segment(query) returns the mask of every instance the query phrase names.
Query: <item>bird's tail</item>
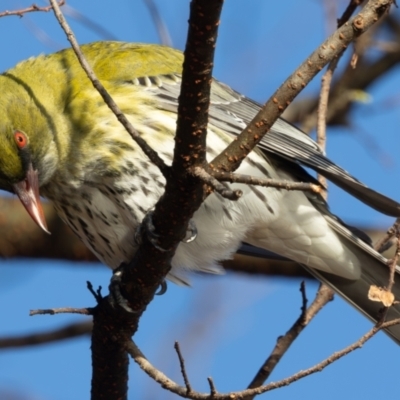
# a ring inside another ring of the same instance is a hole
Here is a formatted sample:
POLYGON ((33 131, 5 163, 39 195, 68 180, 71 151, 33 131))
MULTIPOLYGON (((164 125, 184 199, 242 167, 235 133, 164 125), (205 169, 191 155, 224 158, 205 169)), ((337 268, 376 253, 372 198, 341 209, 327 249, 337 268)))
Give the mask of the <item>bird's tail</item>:
MULTIPOLYGON (((319 280, 327 284, 346 300, 374 322, 377 322, 380 316, 380 311, 384 307, 384 303, 378 299, 372 301, 369 294, 372 286, 372 291, 377 292, 382 288, 384 293, 389 284, 390 274, 389 261, 384 257, 372 248, 370 244, 360 239, 360 235, 356 231, 356 234, 346 226, 337 218, 331 214, 326 213, 325 218, 329 225, 338 235, 343 245, 358 259, 361 271, 357 280, 350 280, 305 266, 308 271, 319 280)), ((400 305, 396 301, 400 299, 400 269, 397 265, 394 279, 395 283, 391 289, 395 302, 389 302, 391 306, 386 316, 386 320, 400 318, 400 305)), ((400 345, 400 323, 385 330, 400 345)))
MULTIPOLYGON (((371 286, 375 286, 379 288, 384 288, 388 287, 390 270, 388 264, 383 257, 375 257, 356 245, 352 243, 349 246, 361 262, 361 276, 356 280, 350 280, 328 273, 304 266, 312 275, 329 286, 337 293, 371 320, 375 323, 379 318, 381 310, 384 306, 381 301, 374 301, 370 299, 369 293, 371 286)), ((388 311, 386 316, 386 320, 391 320, 396 318, 400 318, 400 304, 395 301, 388 311)), ((399 267, 396 267, 395 282, 391 290, 395 299, 400 299, 400 278, 399 267)), ((386 333, 400 345, 400 324, 385 329, 386 333)), ((343 240, 348 240, 344 237, 343 240)))
MULTIPOLYGON (((371 287, 383 288, 387 288, 389 283, 390 273, 389 263, 387 259, 373 249, 368 243, 361 239, 351 231, 337 219, 330 215, 325 215, 330 227, 335 231, 344 248, 359 260, 360 272, 357 279, 348 279, 301 264, 312 275, 329 286, 337 293, 371 320, 375 323, 380 318, 381 312, 384 305, 381 301, 375 301, 371 300, 369 294, 371 287)), ((391 290, 395 300, 389 309, 385 320, 390 320, 400 318, 400 303, 395 302, 400 299, 400 269, 397 265, 395 276, 395 282, 391 290)), ((269 251, 248 245, 244 245, 239 251, 240 253, 269 259, 274 257, 269 251)), ((400 345, 400 323, 386 329, 386 333, 400 345)))

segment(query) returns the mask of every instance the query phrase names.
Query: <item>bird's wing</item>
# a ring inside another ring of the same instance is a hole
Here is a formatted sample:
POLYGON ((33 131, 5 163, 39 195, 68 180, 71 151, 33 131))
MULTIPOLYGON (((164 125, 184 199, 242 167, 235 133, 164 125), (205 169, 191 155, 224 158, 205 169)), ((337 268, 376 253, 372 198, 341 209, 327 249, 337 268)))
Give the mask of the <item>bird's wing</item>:
MULTIPOLYGON (((314 141, 298 129, 281 119, 274 124, 269 133, 265 135, 259 147, 265 151, 269 158, 273 157, 279 168, 287 168, 294 179, 309 181, 313 180, 299 164, 310 167, 324 175, 339 186, 370 206, 386 214, 400 217, 400 204, 384 196, 369 188, 325 157, 324 153, 314 141)), ((303 266, 318 279, 326 283, 336 290, 342 296, 371 319, 375 321, 383 304, 369 300, 368 293, 371 285, 383 287, 387 286, 389 274, 386 259, 371 248, 367 236, 345 225, 336 217, 331 214, 321 196, 311 193, 304 193, 326 219, 331 229, 335 231, 340 239, 360 259, 361 275, 359 279, 351 280, 303 266)), ((253 118, 260 109, 260 105, 241 95, 215 80, 212 87, 209 120, 210 124, 233 135, 238 135, 241 131, 253 118)), ((158 105, 161 109, 176 112, 178 103, 180 76, 175 74, 153 90, 158 100, 158 105)), ((239 251, 248 254, 270 258, 272 253, 265 254, 265 250, 246 245, 239 251)), ((400 324, 385 330, 396 342, 400 343, 400 324)), ((389 309, 387 319, 400 318, 400 305, 396 304, 389 309)), ((400 299, 400 285, 394 285, 393 292, 396 299, 400 299)))
MULTIPOLYGON (((326 157, 323 151, 310 137, 294 126, 282 119, 278 119, 267 134, 262 139, 257 147, 268 153, 284 158, 287 162, 300 164, 312 168, 349 193, 371 207, 387 215, 400 217, 400 204, 395 201, 368 187, 326 157)), ((218 81, 214 80, 212 85, 211 100, 209 111, 209 122, 214 126, 233 135, 238 135, 247 124, 254 118, 261 106, 257 103, 235 91, 228 86, 218 81)), ((176 112, 178 104, 181 77, 177 74, 169 76, 163 76, 158 86, 154 86, 149 90, 153 90, 158 99, 158 107, 171 111, 176 112)))

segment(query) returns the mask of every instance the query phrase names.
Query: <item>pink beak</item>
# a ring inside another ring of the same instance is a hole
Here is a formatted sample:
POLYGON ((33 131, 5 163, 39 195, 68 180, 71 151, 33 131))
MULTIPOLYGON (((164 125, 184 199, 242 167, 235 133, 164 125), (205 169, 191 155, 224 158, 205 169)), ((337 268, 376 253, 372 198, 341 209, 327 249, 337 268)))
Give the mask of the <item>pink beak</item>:
POLYGON ((30 164, 27 174, 26 178, 22 181, 13 185, 13 188, 18 197, 30 216, 38 225, 41 228, 47 233, 50 234, 47 228, 47 224, 44 215, 42 206, 40 201, 39 190, 39 186, 38 175, 37 170, 33 170, 32 164, 30 164))

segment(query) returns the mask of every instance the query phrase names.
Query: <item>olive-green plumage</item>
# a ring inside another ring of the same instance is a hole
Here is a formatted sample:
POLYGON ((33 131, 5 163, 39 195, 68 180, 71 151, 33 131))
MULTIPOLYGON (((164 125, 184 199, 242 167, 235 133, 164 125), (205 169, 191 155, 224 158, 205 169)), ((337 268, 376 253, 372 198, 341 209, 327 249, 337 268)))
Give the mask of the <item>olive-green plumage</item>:
MULTIPOLYGON (((58 150, 53 154, 58 157, 58 163, 65 164, 80 162, 72 158, 76 147, 96 147, 101 139, 92 131, 99 117, 110 117, 110 113, 106 108, 101 98, 78 63, 75 55, 70 48, 51 55, 32 58, 19 64, 13 69, 0 76, 0 85, 3 94, 0 98, 0 109, 6 118, 2 120, 3 131, 8 133, 6 137, 0 137, 3 149, 7 157, 0 159, 0 169, 8 178, 21 177, 23 173, 21 166, 10 147, 13 129, 17 127, 22 130, 26 127, 35 127, 35 132, 29 132, 33 155, 37 155, 38 164, 49 149, 43 146, 48 139, 54 138, 58 150), (49 134, 49 138, 43 136, 49 134)), ((132 96, 133 80, 143 76, 175 73, 181 69, 182 54, 165 47, 150 45, 123 44, 115 42, 98 42, 90 45, 82 46, 82 51, 97 75, 109 92, 118 99, 123 99, 119 103, 124 112, 130 113, 140 101, 140 97, 132 96), (128 94, 129 102, 124 101, 128 94)))
MULTIPOLYGON (((57 53, 26 60, 0 76, 0 188, 16 193, 33 219, 45 230, 46 225, 40 204, 39 193, 52 201, 60 216, 103 262, 112 268, 131 260, 137 248, 134 238, 136 229, 163 192, 165 181, 159 171, 147 158, 109 110, 80 67, 72 50, 64 50, 57 53)), ((345 225, 330 213, 323 199, 318 194, 237 184, 231 186, 244 192, 238 201, 231 201, 212 193, 192 218, 199 234, 193 242, 180 244, 172 261, 172 268, 169 278, 179 282, 185 281, 182 271, 186 269, 220 273, 219 261, 230 257, 244 242, 277 253, 301 263, 320 279, 329 283, 344 297, 371 318, 375 318, 380 305, 367 299, 369 285, 385 286, 388 278, 386 260, 371 248, 365 235, 345 225)), ((98 77, 138 132, 168 165, 172 159, 183 56, 179 51, 162 46, 111 42, 99 42, 82 46, 82 51, 98 77)), ((261 143, 262 151, 253 152, 242 164, 238 171, 261 178, 283 179, 291 181, 315 181, 299 164, 313 168, 367 204, 389 215, 400 216, 400 204, 370 189, 326 158, 317 145, 299 130, 282 120, 278 120, 261 143)), ((259 110, 259 105, 216 80, 212 84, 207 143, 207 155, 212 159, 240 132, 259 110)), ((400 327, 389 331, 396 340, 400 340, 400 327)), ((400 297, 400 289, 397 285, 394 290, 396 297, 400 297)), ((399 313, 399 308, 392 308, 393 316, 399 313)))

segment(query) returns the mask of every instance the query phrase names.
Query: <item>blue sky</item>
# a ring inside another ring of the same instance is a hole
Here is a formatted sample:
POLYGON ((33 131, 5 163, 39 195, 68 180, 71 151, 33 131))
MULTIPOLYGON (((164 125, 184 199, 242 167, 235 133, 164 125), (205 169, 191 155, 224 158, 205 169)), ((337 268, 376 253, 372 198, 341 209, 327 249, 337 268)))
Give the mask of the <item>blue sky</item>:
MULTIPOLYGON (((247 385, 273 346, 277 337, 285 332, 299 315, 301 303, 298 280, 264 279, 228 274, 222 277, 193 277, 191 290, 170 285, 167 294, 156 298, 141 321, 140 328, 135 340, 150 360, 172 378, 181 382, 178 361, 173 349, 174 340, 180 341, 193 387, 201 391, 207 390, 207 376, 212 376, 219 391, 239 390, 247 385)), ((227 0, 223 12, 216 56, 215 77, 262 103, 325 37, 327 29, 323 2, 289 0, 282 2, 227 0)), ((96 285, 107 286, 110 273, 106 267, 86 265, 72 267, 65 263, 24 260, 3 260, 0 272, 0 336, 40 331, 83 318, 74 316, 46 316, 28 317, 29 309, 69 306, 90 306, 94 303, 85 286, 86 279, 96 285)), ((398 159, 400 114, 397 106, 385 107, 385 100, 398 98, 400 75, 398 69, 370 89, 371 103, 357 106, 351 127, 332 130, 328 140, 328 154, 335 161, 367 184, 400 201, 400 195, 397 185, 400 175, 400 167, 398 159), (373 152, 363 144, 369 136, 374 138, 373 152), (381 151, 381 160, 377 161, 377 143, 381 151)), ((24 398, 49 400, 88 399, 90 380, 90 343, 88 337, 45 346, 0 352, 0 393, 15 391, 24 398)), ((342 399, 388 397, 396 397, 400 348, 381 332, 363 348, 317 374, 270 394, 275 399, 308 398, 342 399)), ((313 322, 299 338, 279 365, 271 378, 275 380, 309 367, 355 340, 372 326, 368 321, 337 297, 313 322)), ((0 34, 3 38, 0 70, 4 70, 31 56, 55 51, 67 46, 66 40, 51 13, 37 13, 22 17, 0 18, 0 34)), ((97 22, 120 40, 138 42, 159 42, 158 36, 147 9, 142 0, 106 2, 69 0, 68 4, 97 22)), ((362 205, 331 185, 329 199, 333 210, 345 220, 359 225, 387 227, 392 220, 362 205)), ((185 43, 189 4, 188 0, 156 0, 175 47, 182 49, 185 43)), ((130 398, 153 399, 170 398, 135 365, 131 365, 130 398)), ((70 18, 71 23, 81 43, 105 39, 70 18)), ((2 0, 0 11, 30 5, 29 1, 2 0)), ((313 94, 317 89, 321 77, 317 77, 302 96, 313 94)), ((307 283, 308 296, 311 300, 317 284, 307 283)), ((339 12, 346 6, 346 1, 338 1, 339 12)))

